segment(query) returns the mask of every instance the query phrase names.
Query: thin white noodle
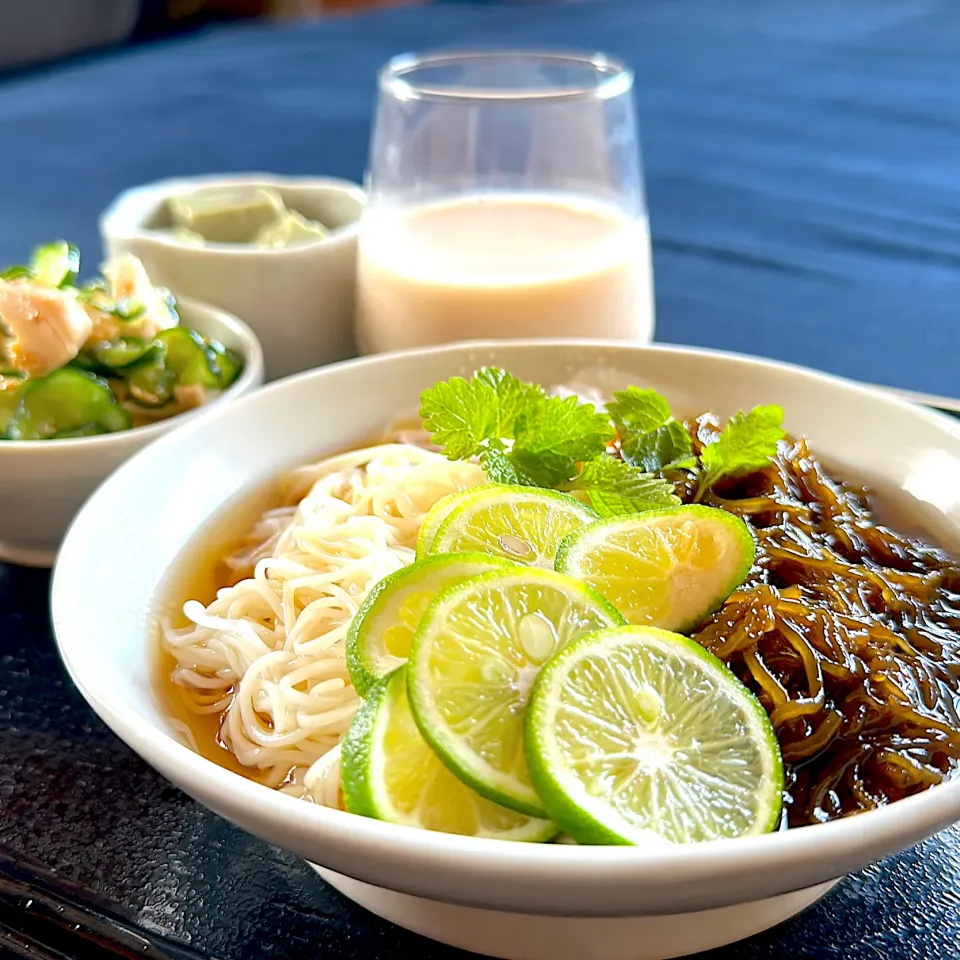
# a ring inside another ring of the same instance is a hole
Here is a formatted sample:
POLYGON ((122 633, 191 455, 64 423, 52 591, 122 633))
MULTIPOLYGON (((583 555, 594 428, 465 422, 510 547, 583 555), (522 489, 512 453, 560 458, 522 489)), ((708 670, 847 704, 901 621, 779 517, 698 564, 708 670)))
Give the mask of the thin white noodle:
POLYGON ((445 495, 486 481, 482 469, 409 444, 388 444, 353 451, 293 470, 284 483, 298 504, 266 511, 226 564, 247 576, 234 586, 220 589, 209 606, 192 599, 183 606, 191 625, 181 628, 164 627, 162 644, 175 661, 170 679, 183 688, 189 708, 199 714, 223 713, 219 737, 242 765, 255 769, 266 784, 319 804, 339 805, 339 744, 359 703, 346 667, 344 645, 349 623, 372 586, 386 575, 413 561, 417 535, 427 510, 445 495))

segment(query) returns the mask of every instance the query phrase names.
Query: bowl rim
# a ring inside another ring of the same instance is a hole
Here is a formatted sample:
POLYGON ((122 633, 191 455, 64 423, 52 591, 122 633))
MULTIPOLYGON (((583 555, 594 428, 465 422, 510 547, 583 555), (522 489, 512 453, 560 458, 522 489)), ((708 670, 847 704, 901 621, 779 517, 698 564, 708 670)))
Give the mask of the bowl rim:
MULTIPOLYGON (((870 847, 869 861, 910 845, 960 819, 960 777, 885 807, 852 817, 766 835, 648 850, 636 847, 514 843, 432 832, 385 822, 308 803, 262 785, 206 759, 123 704, 118 705, 84 683, 82 660, 63 638, 71 612, 64 596, 68 571, 83 559, 83 542, 75 542, 75 530, 84 515, 110 496, 142 456, 163 456, 192 431, 204 430, 218 414, 213 413, 130 458, 87 502, 67 533, 53 572, 51 592, 52 616, 58 652, 74 684, 101 719, 145 760, 189 792, 216 797, 217 811, 226 816, 255 814, 259 821, 291 834, 322 836, 327 844, 376 851, 379 857, 393 856, 409 870, 436 870, 438 855, 443 861, 443 874, 496 883, 509 870, 512 883, 541 883, 555 871, 569 871, 578 884, 601 883, 610 890, 625 882, 658 885, 667 877, 671 886, 750 876, 758 870, 774 871, 789 859, 809 861, 829 851, 829 861, 864 863, 863 851, 870 847)), ((664 344, 641 345, 624 340, 538 338, 472 341, 357 358, 336 363, 275 382, 230 406, 238 412, 265 395, 287 391, 294 395, 303 381, 328 375, 331 370, 399 363, 410 357, 525 347, 586 348, 652 354, 698 355, 757 369, 777 370, 851 394, 855 394, 922 419, 960 441, 960 422, 867 384, 793 364, 722 350, 664 344)))
POLYGON ((264 370, 263 350, 259 340, 251 328, 237 316, 211 304, 188 297, 177 297, 178 317, 182 306, 184 313, 199 313, 215 318, 240 340, 244 366, 238 378, 215 399, 198 407, 147 425, 95 436, 44 440, 0 441, 0 456, 53 456, 67 450, 100 451, 115 447, 121 447, 133 438, 139 443, 145 444, 188 422, 193 422, 201 416, 225 403, 235 402, 262 381, 264 370))
POLYGON ((358 231, 361 217, 326 232, 322 237, 287 247, 259 247, 255 245, 205 241, 202 246, 193 245, 155 229, 144 226, 142 214, 132 215, 146 204, 151 204, 151 210, 168 197, 197 186, 225 186, 238 185, 288 187, 312 190, 337 190, 358 201, 362 212, 368 200, 365 189, 354 181, 336 177, 290 176, 251 172, 239 173, 208 174, 160 179, 129 188, 116 196, 98 217, 98 227, 103 237, 124 240, 135 239, 172 249, 206 256, 274 257, 312 251, 358 231))

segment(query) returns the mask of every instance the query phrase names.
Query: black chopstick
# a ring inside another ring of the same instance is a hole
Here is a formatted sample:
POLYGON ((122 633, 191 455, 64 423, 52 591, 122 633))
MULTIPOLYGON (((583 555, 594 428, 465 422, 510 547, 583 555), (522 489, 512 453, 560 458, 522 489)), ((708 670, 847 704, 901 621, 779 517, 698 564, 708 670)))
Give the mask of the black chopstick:
MULTIPOLYGON (((149 940, 127 929, 113 920, 79 910, 68 904, 54 903, 49 897, 25 899, 19 891, 15 896, 0 895, 0 943, 6 937, 12 949, 29 950, 39 957, 74 957, 78 956, 130 960, 142 957, 146 960, 169 960, 169 955, 158 951, 149 940)), ((0 890, 15 886, 0 879, 0 890)))
POLYGON ((46 867, 0 849, 0 946, 24 960, 74 960, 79 957, 95 960, 216 960, 210 956, 152 931, 148 931, 119 916, 111 905, 96 902, 90 891, 60 878, 46 867))
POLYGON ((39 943, 30 936, 0 920, 0 948, 4 948, 10 953, 24 960, 72 960, 59 951, 55 951, 39 943))

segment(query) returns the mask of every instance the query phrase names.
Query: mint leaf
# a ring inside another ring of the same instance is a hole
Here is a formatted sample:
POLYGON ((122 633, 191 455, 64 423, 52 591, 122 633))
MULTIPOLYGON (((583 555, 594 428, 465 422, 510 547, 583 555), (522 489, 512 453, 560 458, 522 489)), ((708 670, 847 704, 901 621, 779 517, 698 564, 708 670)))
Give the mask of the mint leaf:
POLYGON ((554 486, 574 478, 579 463, 600 457, 605 453, 607 445, 613 438, 614 432, 606 415, 597 412, 591 404, 581 402, 574 396, 564 398, 543 396, 534 402, 527 405, 517 418, 515 425, 515 440, 510 455, 513 462, 544 486, 554 486))
POLYGON ((565 457, 544 453, 513 449, 508 456, 515 468, 531 478, 535 485, 547 488, 554 488, 575 476, 577 472, 577 461, 565 457))
POLYGON ((496 437, 495 428, 498 419, 497 390, 488 383, 474 379, 470 381, 457 377, 441 381, 421 394, 419 412, 424 428, 431 436, 432 442, 443 449, 445 455, 451 460, 468 459, 478 454, 486 441, 496 437))
POLYGON ((503 369, 494 367, 483 367, 475 373, 472 381, 489 385, 496 395, 496 410, 492 427, 492 435, 499 439, 513 438, 516 420, 519 414, 530 405, 545 397, 545 391, 538 385, 525 383, 503 369))
POLYGON ((524 383, 500 368, 486 367, 478 371, 469 381, 459 377, 439 382, 421 394, 420 418, 433 443, 442 448, 449 459, 467 459, 480 454, 491 442, 513 439, 518 416, 547 397, 539 385, 524 383))
POLYGON ((603 456, 597 459, 584 463, 574 480, 562 485, 560 489, 573 493, 583 491, 587 493, 592 507, 603 517, 609 517, 640 512, 660 507, 678 505, 680 501, 669 481, 653 476, 610 456, 603 456))
POLYGON ((615 392, 611 401, 607 405, 608 413, 622 434, 639 435, 655 430, 669 421, 672 417, 670 408, 665 398, 655 390, 631 386, 624 390, 615 392))
POLYGON ((629 438, 626 443, 621 440, 621 450, 624 457, 629 463, 649 472, 655 472, 694 467, 697 459, 692 455, 692 444, 690 436, 683 424, 674 419, 658 428, 638 437, 629 438))
POLYGON ((764 468, 776 453, 778 443, 785 435, 782 425, 783 409, 776 405, 756 406, 748 413, 739 412, 732 417, 715 441, 704 447, 700 457, 703 471, 695 500, 699 500, 710 487, 723 477, 739 475, 764 468))
POLYGON ((686 428, 673 418, 667 400, 658 391, 630 386, 626 390, 616 392, 607 409, 618 430, 622 455, 628 463, 649 472, 693 466, 692 443, 686 428))
POLYGON ((481 454, 480 460, 489 481, 494 483, 529 486, 540 486, 537 481, 515 464, 501 444, 493 444, 481 454))

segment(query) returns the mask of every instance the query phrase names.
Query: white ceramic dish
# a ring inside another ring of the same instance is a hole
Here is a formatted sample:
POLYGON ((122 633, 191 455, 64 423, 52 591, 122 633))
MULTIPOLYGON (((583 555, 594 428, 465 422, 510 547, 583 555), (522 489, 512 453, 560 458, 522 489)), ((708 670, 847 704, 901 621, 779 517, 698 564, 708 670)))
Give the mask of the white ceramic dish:
POLYGON ((183 324, 238 351, 244 358, 244 369, 236 381, 216 400, 207 406, 151 425, 107 435, 65 440, 20 442, 0 441, 0 560, 32 566, 50 566, 69 523, 92 492, 117 466, 155 439, 211 409, 219 407, 251 391, 263 382, 263 361, 260 346, 254 333, 236 317, 204 304, 181 298, 176 305, 183 324))
POLYGON ((268 381, 356 355, 353 332, 357 226, 366 198, 361 188, 352 182, 331 178, 287 178, 261 174, 215 175, 158 181, 129 190, 117 197, 99 218, 103 244, 109 258, 128 251, 141 259, 154 283, 170 288, 176 295, 198 299, 243 317, 261 340, 268 381), (163 221, 164 202, 170 196, 208 186, 242 185, 275 187, 288 206, 325 224, 331 231, 322 239, 281 249, 266 249, 248 245, 209 243, 200 246, 186 243, 155 228, 163 221))
POLYGON ((709 408, 723 414, 768 401, 784 405, 789 430, 805 433, 824 458, 877 477, 923 511, 949 543, 960 541, 960 424, 876 391, 792 366, 697 350, 582 342, 520 342, 463 344, 363 359, 292 378, 215 412, 142 452, 108 481, 86 505, 66 538, 53 581, 53 621, 62 658, 83 695, 112 729, 172 782, 234 823, 314 863, 329 882, 368 909, 413 930, 476 952, 527 960, 653 960, 702 950, 748 936, 791 916, 821 896, 837 878, 908 846, 960 819, 960 782, 954 782, 886 808, 842 821, 755 838, 648 852, 641 849, 512 844, 428 833, 317 807, 259 786, 192 753, 172 736, 152 691, 148 665, 158 590, 167 570, 193 536, 223 504, 285 468, 367 439, 399 413, 416 410, 419 391, 435 381, 493 362, 539 382, 587 382, 611 390, 633 381, 660 389, 680 412, 709 408), (146 483, 155 491, 155 510, 143 511, 140 493, 146 483), (111 569, 111 595, 125 602, 107 602, 99 570, 111 569))

